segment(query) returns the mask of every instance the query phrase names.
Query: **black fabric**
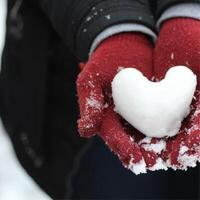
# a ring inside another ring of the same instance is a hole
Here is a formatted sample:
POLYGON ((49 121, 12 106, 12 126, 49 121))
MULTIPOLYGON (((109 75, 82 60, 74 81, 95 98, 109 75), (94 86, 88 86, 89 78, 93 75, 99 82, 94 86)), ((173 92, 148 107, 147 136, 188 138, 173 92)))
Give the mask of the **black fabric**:
POLYGON ((154 20, 151 16, 156 14, 156 1, 132 0, 65 0, 8 0, 8 7, 6 41, 3 53, 2 62, 2 69, 0 75, 0 114, 3 120, 4 125, 12 140, 17 155, 21 163, 26 170, 43 189, 55 199, 64 199, 70 192, 69 178, 73 172, 75 160, 86 144, 86 140, 80 139, 77 130, 76 121, 78 117, 78 109, 75 85, 76 78, 79 71, 78 66, 79 59, 84 61, 88 54, 89 46, 95 36, 108 26, 124 22, 134 22, 146 25, 154 30, 154 20), (95 15, 86 23, 88 16, 95 15), (103 13, 96 15, 95 10, 103 13), (83 29, 90 30, 83 33, 83 29), (110 19, 105 17, 110 14, 110 19))
POLYGON ((118 0, 119 1, 113 0, 115 1, 105 0, 107 1, 102 1, 94 7, 90 9, 86 16, 83 19, 77 33, 76 48, 76 52, 78 57, 82 60, 86 61, 88 58, 88 52, 94 39, 101 31, 110 26, 122 23, 137 23, 142 24, 146 26, 155 31, 155 24, 153 15, 150 9, 149 1, 143 0, 144 1, 118 0))
POLYGON ((154 172, 149 171, 148 173, 136 176, 130 171, 124 168, 117 157, 107 148, 102 140, 97 137, 93 141, 82 158, 80 164, 80 170, 73 179, 73 190, 72 195, 73 199, 137 199, 160 200, 162 199, 167 200, 171 199, 178 200, 196 200, 200 198, 199 190, 200 184, 199 174, 200 166, 195 168, 191 168, 186 171, 175 171, 171 169, 167 171, 162 170, 154 172))
POLYGON ((200 3, 200 0, 158 0, 157 6, 157 10, 156 15, 158 19, 163 12, 164 11, 168 8, 174 5, 176 5, 182 3, 200 3))
POLYGON ((150 5, 148 0, 135 0, 137 1, 129 0, 67 0, 59 0, 59 4, 57 0, 40 0, 39 2, 43 10, 48 15, 52 22, 55 28, 62 37, 71 50, 80 60, 85 61, 88 59, 88 52, 94 38, 102 31, 107 27, 112 25, 121 23, 126 22, 133 22, 143 24, 149 27, 153 30, 155 30, 155 24, 152 12, 151 13, 150 5), (107 16, 110 16, 108 20, 107 16))
POLYGON ((122 0, 59 0, 61 1, 53 0, 35 0, 41 7, 51 21, 55 29, 63 39, 63 40, 70 50, 79 60, 84 61, 88 60, 88 53, 92 43, 95 37, 102 31, 106 28, 116 24, 123 23, 132 22, 142 24, 148 27, 156 33, 155 19, 154 16, 158 19, 163 12, 169 7, 181 3, 187 3, 195 2, 200 3, 200 0, 122 0))
POLYGON ((79 70, 77 59, 71 55, 62 41, 54 31, 48 20, 40 10, 26 1, 8 0, 8 9, 6 42, 2 59, 2 68, 0 76, 0 113, 7 131, 12 139, 17 156, 24 167, 27 171, 45 191, 55 199, 65 198, 66 192, 69 193, 67 186, 67 179, 74 168, 73 164, 75 159, 85 143, 79 136, 76 127, 76 121, 78 117, 78 108, 75 90, 75 82, 79 70))

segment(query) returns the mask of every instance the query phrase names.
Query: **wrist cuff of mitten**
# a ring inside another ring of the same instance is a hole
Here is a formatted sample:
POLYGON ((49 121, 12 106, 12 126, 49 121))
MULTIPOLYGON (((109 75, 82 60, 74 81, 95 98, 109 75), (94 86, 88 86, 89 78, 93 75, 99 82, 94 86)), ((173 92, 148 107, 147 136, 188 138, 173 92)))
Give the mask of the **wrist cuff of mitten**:
POLYGON ((123 33, 119 33, 109 37, 102 41, 92 54, 91 57, 91 58, 96 59, 96 55, 98 58, 98 55, 104 55, 106 51, 107 52, 110 52, 111 55, 114 52, 118 54, 119 52, 117 51, 119 51, 124 54, 126 50, 126 53, 132 52, 132 49, 135 49, 135 46, 145 47, 151 45, 151 42, 148 37, 144 34, 137 32, 127 32, 123 33))
POLYGON ((158 20, 163 13, 164 12, 169 8, 173 6, 179 5, 185 3, 200 3, 200 0, 158 0, 157 3, 156 17, 158 20))
MULTIPOLYGON (((189 31, 194 29, 199 30, 200 28, 200 20, 198 20, 190 18, 186 18, 176 17, 177 18, 172 18, 172 19, 165 22, 161 28, 165 29, 166 32, 167 30, 168 36, 168 37, 172 37, 171 34, 171 32, 173 29, 176 30, 178 37, 182 37, 184 38, 186 33, 187 33, 191 32, 189 31)), ((198 30, 197 35, 199 32, 198 30)))
POLYGON ((195 19, 200 20, 200 4, 198 3, 183 3, 181 4, 180 4, 173 6, 169 8, 162 14, 157 23, 157 27, 160 27, 163 22, 170 19, 180 17, 184 17, 191 18, 195 19))
POLYGON ((120 24, 112 26, 108 28, 103 31, 97 36, 93 42, 91 47, 90 49, 89 56, 91 56, 91 55, 100 43, 104 40, 109 37, 120 33, 129 32, 140 32, 145 34, 151 37, 153 41, 155 41, 157 36, 156 35, 152 30, 147 27, 143 25, 137 24, 125 23, 127 24, 120 24))

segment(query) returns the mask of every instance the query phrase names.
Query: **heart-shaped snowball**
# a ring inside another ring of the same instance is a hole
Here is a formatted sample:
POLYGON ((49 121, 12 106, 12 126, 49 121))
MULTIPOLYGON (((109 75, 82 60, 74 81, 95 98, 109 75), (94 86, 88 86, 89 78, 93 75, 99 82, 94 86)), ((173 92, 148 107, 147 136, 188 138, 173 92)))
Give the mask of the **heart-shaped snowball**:
POLYGON ((171 68, 166 74, 165 78, 159 82, 152 82, 147 79, 141 72, 135 69, 131 68, 127 68, 120 71, 115 77, 112 83, 112 93, 116 111, 119 114, 134 127, 147 136, 160 138, 166 136, 171 137, 177 134, 181 126, 181 123, 186 116, 190 113, 190 107, 196 87, 197 83, 197 79, 195 74, 188 68, 183 66, 177 66, 171 68))

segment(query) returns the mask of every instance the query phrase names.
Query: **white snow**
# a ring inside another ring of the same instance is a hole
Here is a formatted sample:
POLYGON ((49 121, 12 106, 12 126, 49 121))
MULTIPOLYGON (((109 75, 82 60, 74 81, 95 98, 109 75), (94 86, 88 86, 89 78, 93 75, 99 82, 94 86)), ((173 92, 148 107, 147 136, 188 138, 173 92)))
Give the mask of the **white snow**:
POLYGON ((172 165, 170 161, 170 160, 169 158, 166 162, 166 165, 167 167, 172 169, 176 171, 177 170, 183 170, 187 171, 188 168, 192 167, 192 168, 196 167, 198 162, 200 162, 200 155, 198 155, 198 153, 190 155, 188 155, 187 150, 188 152, 188 147, 184 146, 181 146, 180 150, 179 151, 179 155, 177 160, 180 165, 176 166, 177 165, 172 165))
POLYGON ((95 100, 94 97, 90 96, 90 97, 86 99, 86 106, 88 107, 95 108, 99 110, 100 110, 102 106, 101 105, 99 102, 100 101, 95 100))
POLYGON ((120 66, 119 68, 118 66, 117 72, 119 72, 124 69, 126 68, 120 66))
POLYGON ((86 19, 87 23, 88 22, 93 18, 90 16, 88 16, 86 19))
POLYGON ((190 105, 192 101, 196 87, 197 82, 195 74, 188 68, 184 66, 177 66, 171 68, 167 73, 164 79, 159 82, 152 82, 147 79, 141 72, 135 69, 131 68, 127 68, 120 71, 118 73, 113 80, 112 85, 112 93, 115 105, 115 110, 127 121, 141 132, 147 136, 152 137, 157 137, 159 138, 167 136, 167 137, 171 137, 177 134, 181 126, 182 120, 189 114, 190 110, 190 105))
MULTIPOLYGON (((50 200, 51 198, 42 191, 32 179, 32 178, 28 176, 28 175, 19 163, 14 152, 12 145, 9 138, 5 132, 3 128, 1 121, 0 123, 0 199, 3 200, 37 200, 35 199, 42 200, 50 200)), ((6 0, 0 0, 0 52, 1 54, 2 50, 4 44, 5 32, 5 27, 6 5, 6 0)))
POLYGON ((143 173, 146 173, 146 164, 144 160, 142 159, 141 161, 137 163, 133 163, 132 159, 129 163, 128 168, 129 169, 136 175, 143 173))
POLYGON ((152 138, 150 137, 146 137, 142 139, 139 143, 139 145, 145 143, 149 144, 150 143, 151 143, 152 138))
POLYGON ((106 17, 105 15, 106 19, 110 20, 111 19, 111 15, 106 15, 106 17))
POLYGON ((149 168, 150 171, 165 170, 165 171, 169 169, 168 168, 165 162, 160 158, 158 158, 155 165, 154 166, 149 168))
POLYGON ((140 20, 144 19, 140 16, 137 18, 140 20))
POLYGON ((158 158, 155 165, 151 167, 147 168, 146 164, 143 158, 140 162, 136 163, 133 163, 132 159, 131 162, 130 160, 128 167, 126 167, 130 170, 136 175, 147 173, 147 170, 153 171, 162 170, 166 170, 164 171, 168 170, 168 167, 164 161, 160 158, 158 158))
POLYGON ((164 140, 160 140, 160 141, 154 144, 152 143, 151 145, 150 143, 148 144, 149 143, 143 144, 142 143, 142 147, 147 151, 152 151, 158 154, 159 154, 164 150, 166 149, 166 142, 164 140))
POLYGON ((179 152, 180 155, 182 155, 190 149, 186 146, 181 146, 179 152))
POLYGON ((174 53, 171 53, 171 60, 174 60, 174 53))
POLYGON ((180 169, 181 168, 183 170, 187 170, 188 167, 196 167, 197 163, 199 159, 198 155, 197 154, 189 155, 188 155, 187 151, 190 149, 186 146, 181 146, 179 152, 178 161, 181 165, 180 169))
POLYGON ((178 160, 178 161, 181 165, 181 169, 183 170, 187 170, 188 167, 196 167, 198 159, 199 158, 195 155, 194 155, 182 154, 184 155, 179 155, 178 160))

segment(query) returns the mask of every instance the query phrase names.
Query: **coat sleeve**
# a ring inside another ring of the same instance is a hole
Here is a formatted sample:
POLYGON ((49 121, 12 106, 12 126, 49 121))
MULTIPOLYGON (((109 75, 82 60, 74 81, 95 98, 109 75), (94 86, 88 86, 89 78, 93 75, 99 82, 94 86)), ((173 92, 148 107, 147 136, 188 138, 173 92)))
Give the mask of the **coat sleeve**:
POLYGON ((84 61, 88 60, 88 55, 90 47, 95 37, 101 32, 105 29, 113 25, 124 23, 136 23, 141 24, 146 26, 155 32, 155 24, 154 19, 150 5, 149 0, 37 0, 37 1, 52 23, 55 29, 63 39, 71 51, 77 56, 79 60, 84 61))

